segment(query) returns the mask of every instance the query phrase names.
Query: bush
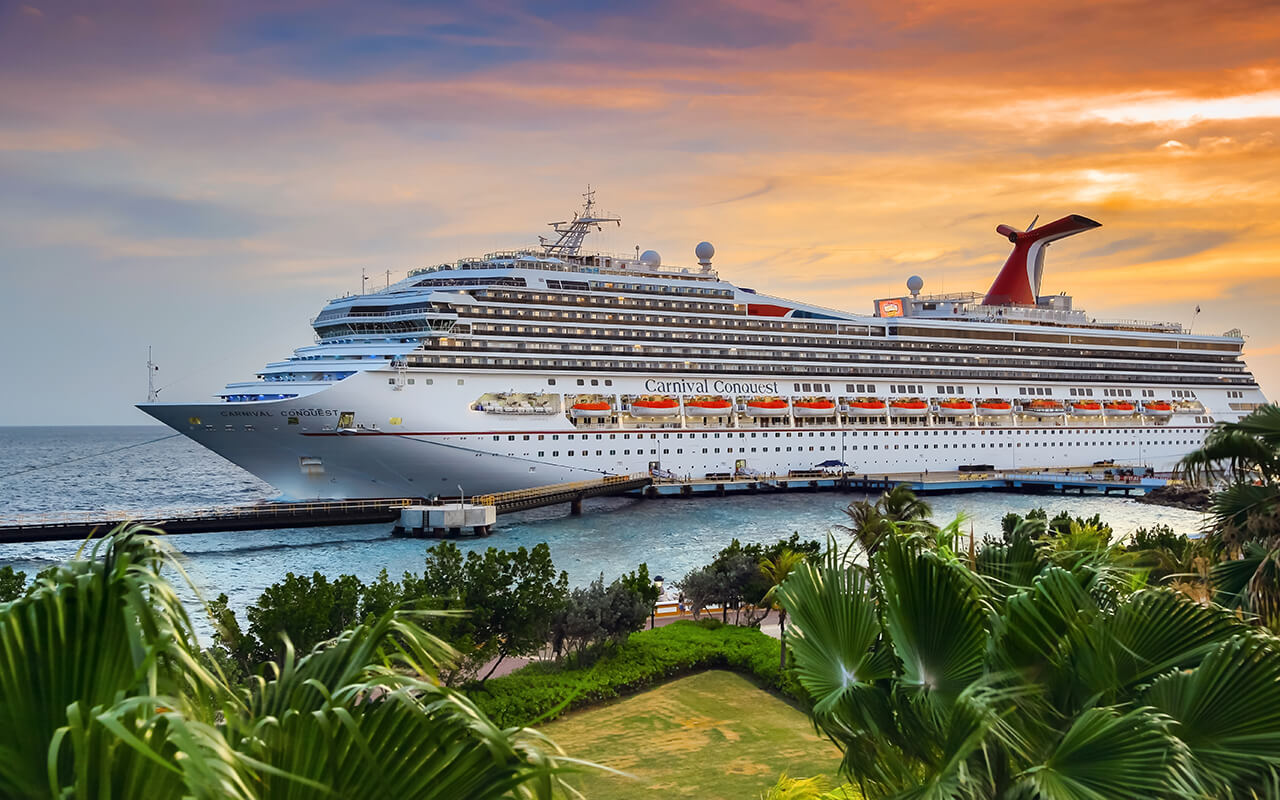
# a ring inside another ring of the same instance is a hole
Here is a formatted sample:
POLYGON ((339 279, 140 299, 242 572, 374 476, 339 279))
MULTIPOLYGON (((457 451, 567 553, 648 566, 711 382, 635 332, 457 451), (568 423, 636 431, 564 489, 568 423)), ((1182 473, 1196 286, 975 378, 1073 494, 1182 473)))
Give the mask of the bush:
POLYGON ((0 568, 0 602, 9 602, 22 596, 25 590, 26 572, 16 571, 8 564, 0 568))
POLYGON ((500 726, 523 726, 550 721, 564 712, 596 704, 609 699, 637 692, 674 678, 707 669, 730 669, 752 679, 760 685, 805 704, 806 696, 790 674, 779 671, 780 642, 755 629, 722 625, 717 621, 679 621, 663 627, 634 634, 604 654, 590 668, 547 662, 535 662, 508 676, 489 680, 483 687, 473 687, 468 693, 478 706, 500 726))

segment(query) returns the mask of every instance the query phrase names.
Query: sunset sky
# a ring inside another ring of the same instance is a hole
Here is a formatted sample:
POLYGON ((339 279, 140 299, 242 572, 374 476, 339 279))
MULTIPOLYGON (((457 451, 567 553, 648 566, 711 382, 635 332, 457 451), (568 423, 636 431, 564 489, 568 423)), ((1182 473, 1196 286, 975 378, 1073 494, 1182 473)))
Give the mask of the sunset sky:
POLYGON ((201 399, 311 340, 308 322, 328 298, 359 289, 362 267, 380 284, 409 268, 536 242, 546 222, 572 214, 589 182, 602 209, 624 220, 593 243, 606 250, 657 249, 668 263, 692 263, 695 243, 710 239, 722 277, 762 291, 870 314, 872 297, 899 294, 908 275, 921 274, 929 291, 985 290, 1009 251, 993 228, 1080 213, 1104 226, 1052 247, 1043 292, 1066 291, 1096 317, 1192 321, 1197 331, 1245 330, 1247 361, 1271 399, 1280 396, 1280 5, 1272 0, 1070 2, 832 2, 782 1, 345 3, 0 2, 0 321, 7 367, 1 424, 143 424, 147 347, 153 345, 166 401, 201 399))

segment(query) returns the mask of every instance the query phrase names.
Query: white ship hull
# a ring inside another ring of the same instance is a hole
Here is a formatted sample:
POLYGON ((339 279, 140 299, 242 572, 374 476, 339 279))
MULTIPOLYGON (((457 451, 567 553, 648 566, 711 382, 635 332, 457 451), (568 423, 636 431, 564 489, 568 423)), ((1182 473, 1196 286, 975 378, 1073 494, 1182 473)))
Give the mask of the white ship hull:
MULTIPOLYGON (((530 416, 486 414, 469 408, 478 394, 546 380, 526 373, 418 373, 417 384, 396 389, 387 382, 392 372, 363 372, 304 398, 242 403, 144 403, 144 411, 278 488, 287 499, 307 499, 451 495, 487 493, 660 469, 674 474, 697 476, 741 470, 784 474, 837 458, 858 474, 889 474, 923 470, 942 471, 986 463, 997 469, 1082 466, 1105 459, 1167 471, 1199 443, 1210 426, 1187 419, 1159 425, 1126 424, 1100 419, 1088 427, 1065 427, 1050 423, 983 425, 901 426, 888 419, 857 426, 843 418, 819 425, 765 427, 738 420, 735 426, 685 428, 682 419, 659 419, 632 425, 576 425, 565 414, 530 416), (346 431, 336 427, 343 412, 353 412, 354 426, 346 431), (435 375, 434 384, 424 385, 423 375, 435 375)), ((613 383, 623 390, 641 391, 643 379, 617 375, 613 383)))

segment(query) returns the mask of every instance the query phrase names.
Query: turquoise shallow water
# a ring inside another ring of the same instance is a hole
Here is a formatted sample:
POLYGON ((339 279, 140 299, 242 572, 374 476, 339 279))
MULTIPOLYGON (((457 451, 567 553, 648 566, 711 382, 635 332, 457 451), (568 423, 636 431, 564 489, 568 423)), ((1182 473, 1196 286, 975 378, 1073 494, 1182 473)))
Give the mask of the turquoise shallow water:
MULTIPOLYGON (((501 517, 493 535, 484 540, 461 540, 460 548, 529 546, 546 541, 558 567, 567 571, 572 584, 584 584, 602 573, 609 579, 646 561, 652 573, 674 581, 703 563, 735 536, 745 542, 769 542, 798 531, 805 538, 825 538, 844 520, 843 507, 860 496, 825 492, 684 500, 595 499, 585 502, 583 516, 570 517, 563 506, 501 517)), ((247 503, 272 497, 272 489, 228 462, 180 437, 146 444, 108 456, 82 456, 147 442, 166 435, 161 427, 122 428, 0 428, 0 476, 9 475, 0 505, 0 516, 68 509, 141 509, 247 503), (47 464, 63 464, 18 475, 11 473, 47 464)), ((392 539, 387 524, 176 536, 170 540, 202 594, 210 598, 224 591, 239 610, 288 572, 351 573, 368 580, 384 567, 395 577, 407 570, 420 571, 429 540, 392 539)), ((1037 507, 1086 516, 1098 513, 1121 533, 1163 522, 1186 534, 1199 529, 1200 513, 1146 505, 1118 497, 1032 496, 990 492, 929 497, 939 521, 963 514, 978 536, 999 531, 999 519, 1010 510, 1022 513, 1037 507)), ((0 562, 31 573, 74 554, 78 542, 15 544, 0 549, 0 562)))

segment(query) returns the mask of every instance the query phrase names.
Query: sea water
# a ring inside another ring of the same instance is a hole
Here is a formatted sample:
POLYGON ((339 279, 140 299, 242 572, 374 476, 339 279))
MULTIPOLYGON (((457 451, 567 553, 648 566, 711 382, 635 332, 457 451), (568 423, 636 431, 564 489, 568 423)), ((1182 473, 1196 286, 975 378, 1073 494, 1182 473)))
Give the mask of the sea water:
MULTIPOLYGON (((602 574, 607 581, 642 563, 671 583, 704 564, 732 539, 765 544, 798 532, 802 538, 849 540, 837 527, 848 520, 843 509, 860 494, 803 492, 687 499, 640 500, 626 496, 585 500, 581 516, 569 516, 567 505, 501 516, 489 538, 457 540, 460 549, 529 547, 546 541, 558 568, 567 571, 571 585, 584 585, 602 574)), ((159 426, 0 428, 0 519, 70 510, 120 510, 147 511, 246 504, 276 497, 271 487, 213 453, 159 426)), ((421 572, 430 540, 391 538, 390 523, 173 536, 168 539, 201 595, 210 599, 224 592, 239 612, 287 573, 353 574, 367 581, 384 569, 395 579, 405 572, 421 572)), ((1098 496, 1031 496, 997 491, 925 497, 939 523, 963 517, 962 529, 981 537, 999 532, 1003 514, 1039 508, 1086 517, 1098 514, 1120 534, 1130 534, 1136 527, 1166 524, 1181 533, 1196 533, 1204 522, 1201 513, 1138 503, 1128 498, 1098 496)), ((0 563, 31 574, 74 555, 80 542, 47 542, 0 546, 0 563)))

